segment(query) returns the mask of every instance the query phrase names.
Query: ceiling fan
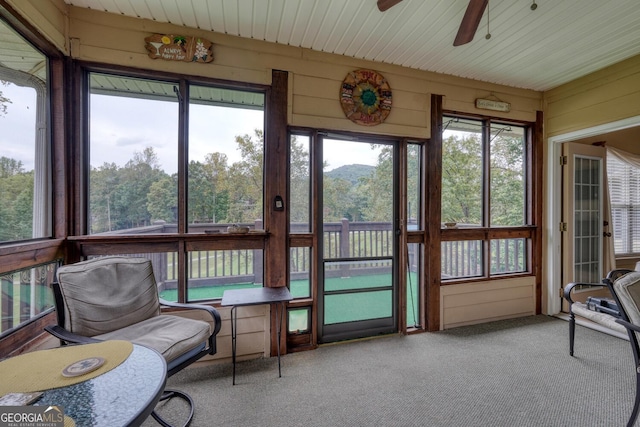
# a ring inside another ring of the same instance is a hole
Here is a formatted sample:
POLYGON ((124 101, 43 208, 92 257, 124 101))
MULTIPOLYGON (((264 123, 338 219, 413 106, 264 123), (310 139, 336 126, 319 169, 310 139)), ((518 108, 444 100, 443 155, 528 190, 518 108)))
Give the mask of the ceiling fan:
MULTIPOLYGON (((458 30, 456 37, 453 44, 455 46, 463 45, 472 41, 481 19, 488 4, 488 0, 470 0, 458 30)), ((377 0, 377 5, 380 11, 385 11, 390 8, 401 2, 403 0, 377 0)))

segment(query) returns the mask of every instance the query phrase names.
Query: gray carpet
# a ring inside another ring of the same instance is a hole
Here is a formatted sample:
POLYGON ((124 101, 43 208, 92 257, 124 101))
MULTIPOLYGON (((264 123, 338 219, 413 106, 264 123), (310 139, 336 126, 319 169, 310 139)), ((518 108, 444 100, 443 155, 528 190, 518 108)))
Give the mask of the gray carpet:
MULTIPOLYGON (((568 322, 551 317, 534 316, 454 329, 440 332, 401 336, 397 335, 325 346, 316 350, 285 355, 282 359, 282 378, 278 378, 276 357, 242 362, 237 365, 236 385, 232 387, 231 364, 222 364, 190 368, 172 377, 167 385, 188 392, 196 401, 196 414, 192 426, 534 426, 625 426, 632 407, 635 389, 634 367, 630 346, 626 341, 578 326, 576 332, 576 358, 568 355, 568 322)), ((158 410, 172 417, 180 417, 178 405, 172 403, 158 410)), ((144 427, 158 426, 150 419, 145 422, 144 427)))

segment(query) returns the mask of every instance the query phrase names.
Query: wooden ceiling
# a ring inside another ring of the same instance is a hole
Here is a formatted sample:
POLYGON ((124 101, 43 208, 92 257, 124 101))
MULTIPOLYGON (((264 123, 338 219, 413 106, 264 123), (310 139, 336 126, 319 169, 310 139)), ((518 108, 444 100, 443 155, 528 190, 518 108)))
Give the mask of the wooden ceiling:
POLYGON ((70 5, 232 35, 305 48, 440 73, 541 91, 547 90, 640 53, 640 7, 637 0, 490 0, 473 41, 463 46, 454 47, 453 42, 469 0, 404 0, 383 13, 379 11, 375 0, 64 0, 70 5), (489 29, 492 38, 484 38, 489 29))

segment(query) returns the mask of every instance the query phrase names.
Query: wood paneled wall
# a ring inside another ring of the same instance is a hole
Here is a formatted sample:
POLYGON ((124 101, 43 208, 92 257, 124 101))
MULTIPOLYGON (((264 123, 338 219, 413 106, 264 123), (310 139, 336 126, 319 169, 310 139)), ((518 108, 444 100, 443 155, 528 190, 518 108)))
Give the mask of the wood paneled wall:
POLYGON ((563 134, 604 124, 640 115, 640 56, 636 56, 551 90, 544 93, 545 111, 545 125, 547 137, 563 134))

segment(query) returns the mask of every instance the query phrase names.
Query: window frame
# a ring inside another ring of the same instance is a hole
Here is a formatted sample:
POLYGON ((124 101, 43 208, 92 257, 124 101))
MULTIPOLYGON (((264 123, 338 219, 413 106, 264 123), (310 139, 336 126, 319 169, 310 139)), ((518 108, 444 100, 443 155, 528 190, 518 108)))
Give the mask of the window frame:
MULTIPOLYGON (((531 122, 519 121, 490 116, 466 114, 450 111, 442 111, 442 132, 444 132, 448 120, 461 119, 477 121, 482 123, 482 163, 483 167, 482 190, 482 218, 480 226, 449 228, 441 225, 440 236, 441 245, 447 242, 464 242, 477 240, 482 242, 482 274, 461 277, 441 278, 441 283, 445 285, 466 282, 477 282, 492 279, 510 277, 529 276, 535 274, 533 262, 534 258, 538 256, 534 243, 539 228, 537 222, 539 207, 532 202, 536 199, 537 186, 534 179, 540 174, 536 171, 535 157, 536 149, 535 137, 537 123, 531 122), (491 128, 492 124, 503 126, 516 126, 524 128, 525 145, 523 152, 523 176, 525 180, 525 192, 523 201, 524 215, 524 224, 516 226, 491 226, 490 221, 491 196, 490 194, 491 182, 489 178, 491 167, 490 154, 491 128), (491 273, 491 251, 492 241, 525 239, 525 261, 526 265, 523 271, 491 273)), ((441 249, 443 257, 443 263, 445 251, 441 249)))
MULTIPOLYGON (((177 285, 178 293, 177 302, 189 302, 188 293, 188 258, 190 252, 201 251, 248 249, 263 250, 267 244, 269 232, 243 234, 221 234, 189 233, 187 225, 188 135, 188 108, 189 100, 188 91, 189 85, 207 86, 217 88, 260 93, 264 94, 264 119, 265 145, 268 120, 267 113, 272 90, 271 86, 257 84, 239 83, 216 79, 167 73, 159 74, 151 70, 143 70, 127 67, 78 61, 76 69, 77 77, 77 96, 79 108, 75 113, 79 126, 75 135, 80 154, 74 158, 80 189, 75 200, 81 208, 77 210, 69 240, 74 248, 68 262, 76 262, 88 256, 175 252, 178 259, 177 285), (90 73, 107 74, 129 78, 146 79, 177 84, 181 95, 179 113, 178 152, 178 220, 176 233, 148 235, 136 234, 124 236, 111 235, 89 235, 88 230, 90 161, 89 156, 89 120, 90 94, 89 79, 90 73)), ((209 300, 197 300, 202 303, 220 301, 216 297, 209 300)), ((265 266, 269 261, 266 249, 263 254, 265 266)), ((267 200, 266 187, 263 187, 263 200, 267 200)), ((264 206, 265 214, 268 208, 266 201, 264 206)), ((266 272, 263 283, 267 282, 266 272)), ((267 219, 265 215, 265 229, 267 219)))
POLYGON ((640 168, 634 166, 621 159, 616 155, 611 155, 608 151, 606 159, 606 165, 611 214, 611 233, 613 234, 614 242, 613 246, 616 257, 623 257, 634 258, 640 256, 640 251, 633 252, 634 241, 634 237, 640 237, 640 225, 637 223, 638 229, 634 229, 633 215, 638 215, 640 211, 640 200, 634 204, 630 195, 632 192, 630 181, 636 181, 633 190, 640 191, 640 168), (621 187, 622 192, 627 193, 626 198, 623 203, 614 203, 613 198, 613 186, 621 187), (612 171, 616 169, 612 163, 614 162, 626 169, 624 173, 616 174, 620 179, 624 179, 624 183, 617 185, 618 180, 612 180, 610 176, 612 171), (625 229, 621 224, 617 224, 616 215, 613 209, 618 209, 624 212, 627 217, 627 226, 625 229), (620 233, 626 236, 620 238, 627 244, 623 247, 621 252, 616 252, 616 246, 615 241, 620 233), (625 172, 634 168, 635 177, 633 179, 630 173, 625 172))
MULTIPOLYGON (((47 214, 50 225, 47 236, 13 242, 0 242, 0 274, 9 273, 61 260, 66 252, 64 239, 68 233, 68 224, 65 220, 69 208, 68 203, 69 192, 65 173, 69 167, 69 148, 71 144, 65 136, 67 116, 66 108, 68 100, 68 93, 64 86, 66 80, 67 62, 63 54, 55 45, 45 38, 27 21, 7 5, 0 3, 0 19, 20 35, 36 49, 40 51, 48 60, 47 93, 46 111, 47 117, 47 144, 49 155, 47 161, 50 166, 48 176, 50 180, 49 192, 50 204, 47 214)), ((55 322, 55 312, 51 308, 3 333, 0 337, 0 358, 19 353, 25 344, 31 342, 32 338, 41 334, 45 325, 55 322)))

